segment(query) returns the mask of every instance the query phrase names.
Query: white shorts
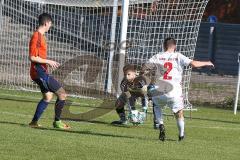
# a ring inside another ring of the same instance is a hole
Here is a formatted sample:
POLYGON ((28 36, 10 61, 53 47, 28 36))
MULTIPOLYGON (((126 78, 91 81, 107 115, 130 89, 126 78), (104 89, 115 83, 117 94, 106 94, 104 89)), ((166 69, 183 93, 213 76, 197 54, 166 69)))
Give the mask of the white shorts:
POLYGON ((172 112, 176 113, 181 110, 184 109, 183 96, 181 96, 169 97, 165 95, 161 95, 161 96, 152 97, 152 100, 155 106, 158 107, 162 107, 166 105, 172 109, 172 112))

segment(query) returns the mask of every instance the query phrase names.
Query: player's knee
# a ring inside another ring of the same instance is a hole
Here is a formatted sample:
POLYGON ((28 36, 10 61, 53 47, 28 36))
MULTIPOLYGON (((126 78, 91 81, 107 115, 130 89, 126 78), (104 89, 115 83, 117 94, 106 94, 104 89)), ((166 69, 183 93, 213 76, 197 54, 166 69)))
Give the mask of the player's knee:
POLYGON ((59 94, 58 98, 61 100, 66 100, 67 96, 67 94, 66 93, 63 93, 59 94))
POLYGON ((160 108, 160 105, 157 103, 153 103, 153 108, 157 108, 156 109, 160 108))
POLYGON ((52 100, 53 96, 53 94, 51 93, 46 93, 42 95, 44 96, 43 97, 44 101, 49 102, 52 100))
POLYGON ((176 113, 175 114, 176 119, 184 119, 184 117, 183 110, 181 110, 176 113))
POLYGON ((60 88, 56 93, 56 94, 58 98, 58 99, 62 100, 66 100, 67 96, 67 95, 64 89, 62 88, 60 88))
POLYGON ((124 108, 124 103, 120 101, 117 101, 115 104, 115 108, 118 109, 124 108))

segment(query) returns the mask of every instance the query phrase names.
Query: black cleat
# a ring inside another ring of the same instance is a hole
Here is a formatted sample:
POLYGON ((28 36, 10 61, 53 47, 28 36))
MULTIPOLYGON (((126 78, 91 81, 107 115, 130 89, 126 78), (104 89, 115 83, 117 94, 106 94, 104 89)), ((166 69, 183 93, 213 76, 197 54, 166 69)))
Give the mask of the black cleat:
POLYGON ((110 123, 113 125, 126 125, 127 123, 127 121, 119 120, 118 121, 114 121, 110 123))
POLYGON ((164 141, 165 141, 165 128, 163 124, 160 124, 159 127, 160 132, 159 135, 159 140, 164 141))
POLYGON ((177 141, 183 141, 184 140, 184 136, 179 136, 179 140, 177 141))

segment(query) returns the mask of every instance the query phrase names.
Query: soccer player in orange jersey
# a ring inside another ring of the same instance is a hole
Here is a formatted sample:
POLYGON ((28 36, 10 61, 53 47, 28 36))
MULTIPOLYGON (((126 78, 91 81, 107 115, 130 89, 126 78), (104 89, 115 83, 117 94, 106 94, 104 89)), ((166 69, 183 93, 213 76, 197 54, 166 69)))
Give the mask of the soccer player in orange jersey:
POLYGON ((60 120, 61 113, 64 106, 65 105, 66 93, 58 81, 48 74, 48 65, 54 69, 55 69, 61 65, 57 62, 52 60, 47 59, 47 46, 44 34, 49 31, 49 30, 52 25, 52 17, 46 13, 42 13, 38 18, 39 25, 37 29, 33 34, 30 41, 29 46, 29 59, 31 62, 30 75, 32 80, 40 87, 43 97, 38 104, 33 118, 29 125, 29 126, 34 127, 38 127, 42 126, 38 124, 38 120, 39 120, 42 114, 47 107, 53 96, 53 92, 57 97, 55 105, 55 119, 53 123, 53 127, 63 129, 67 129, 71 128, 60 120))

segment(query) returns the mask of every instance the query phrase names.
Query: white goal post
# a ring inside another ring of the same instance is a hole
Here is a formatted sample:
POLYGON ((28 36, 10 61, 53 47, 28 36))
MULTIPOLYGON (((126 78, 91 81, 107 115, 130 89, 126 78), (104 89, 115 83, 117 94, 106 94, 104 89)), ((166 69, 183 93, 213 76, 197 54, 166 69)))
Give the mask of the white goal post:
MULTIPOLYGON (((48 42, 48 57, 61 63, 61 67, 54 71, 49 72, 55 76, 63 83, 68 93, 76 96, 99 97, 104 97, 108 96, 106 92, 116 95, 119 82, 122 76, 120 71, 125 63, 141 64, 147 61, 149 57, 163 50, 162 43, 164 39, 170 36, 177 40, 177 50, 192 59, 194 55, 201 19, 208 1, 209 0, 87 0, 1 0, 0 13, 0 88, 19 90, 38 91, 37 86, 31 82, 29 74, 28 45, 31 35, 37 26, 37 18, 40 13, 46 12, 52 15, 54 21, 54 25, 50 32, 46 35, 48 42), (124 9, 123 4, 127 4, 127 8, 124 9)), ((192 107, 188 100, 188 93, 191 74, 191 68, 187 67, 184 72, 183 81, 183 88, 185 108, 190 108, 192 107)))
POLYGON ((239 98, 239 94, 240 80, 240 53, 238 53, 238 79, 237 83, 236 92, 234 106, 234 115, 238 114, 237 113, 238 102, 239 98))

